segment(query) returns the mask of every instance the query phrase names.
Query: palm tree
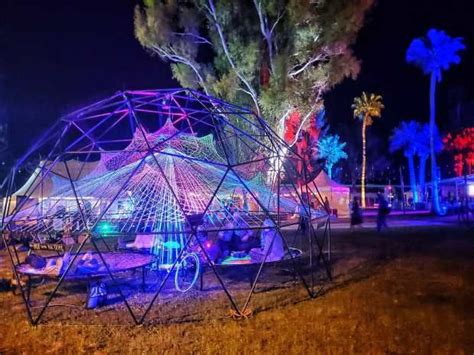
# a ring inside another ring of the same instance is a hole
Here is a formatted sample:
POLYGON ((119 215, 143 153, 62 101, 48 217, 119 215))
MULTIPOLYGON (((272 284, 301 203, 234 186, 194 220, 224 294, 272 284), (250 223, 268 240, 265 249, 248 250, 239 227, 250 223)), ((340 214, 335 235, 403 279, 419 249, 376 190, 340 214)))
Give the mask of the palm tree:
POLYGON ((361 96, 354 98, 354 102, 352 106, 354 117, 359 118, 362 122, 362 163, 361 186, 361 206, 365 208, 365 190, 366 168, 366 128, 371 125, 372 125, 374 117, 381 117, 381 112, 384 107, 382 100, 382 96, 374 94, 367 95, 364 91, 361 96))
POLYGON ((439 203, 437 171, 434 138, 435 132, 435 96, 436 82, 441 80, 441 76, 442 70, 447 70, 453 64, 457 64, 461 61, 458 52, 465 48, 462 38, 453 38, 449 36, 443 31, 434 29, 430 29, 425 37, 415 39, 411 42, 407 51, 406 57, 407 63, 412 63, 422 69, 425 74, 430 75, 430 116, 429 127, 430 145, 431 167, 432 191, 432 202, 435 213, 441 214, 440 204, 439 203))
POLYGON ((339 141, 340 137, 337 135, 326 135, 318 141, 317 145, 318 151, 318 157, 326 160, 326 169, 329 177, 332 178, 332 168, 339 160, 344 159, 348 157, 344 149, 347 143, 339 141))
MULTIPOLYGON (((430 154, 430 131, 429 124, 424 124, 419 127, 417 132, 416 143, 416 153, 419 159, 419 167, 418 178, 420 189, 421 200, 424 201, 425 189, 426 162, 430 154)), ((439 153, 442 149, 443 145, 439 132, 435 124, 434 135, 434 145, 435 153, 439 153)))
POLYGON ((390 138, 390 150, 392 153, 401 149, 408 161, 410 186, 413 193, 413 202, 415 203, 419 202, 416 181, 415 166, 414 159, 417 149, 416 143, 418 131, 420 130, 420 124, 415 121, 412 120, 401 122, 399 126, 394 129, 391 137, 390 138))

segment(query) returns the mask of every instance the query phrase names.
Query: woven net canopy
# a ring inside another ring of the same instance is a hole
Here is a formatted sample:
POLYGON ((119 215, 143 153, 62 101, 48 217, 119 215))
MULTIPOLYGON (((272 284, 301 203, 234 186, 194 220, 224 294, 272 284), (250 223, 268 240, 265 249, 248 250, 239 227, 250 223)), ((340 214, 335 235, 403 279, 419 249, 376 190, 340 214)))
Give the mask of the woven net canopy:
MULTIPOLYGON (((18 163, 17 170, 28 161, 36 161, 36 168, 23 185, 10 193, 10 199, 5 207, 4 228, 14 232, 46 233, 53 230, 55 217, 59 214, 70 223, 73 232, 89 231, 93 233, 130 234, 162 234, 182 245, 182 237, 195 215, 207 230, 220 230, 238 217, 250 228, 258 228, 269 215, 281 225, 295 222, 289 217, 302 210, 297 207, 302 203, 301 194, 295 185, 286 185, 284 197, 279 190, 281 176, 297 175, 295 162, 298 158, 261 118, 250 111, 188 89, 120 92, 111 97, 61 118, 18 163), (291 160, 292 164, 282 163, 291 160)), ((323 218, 327 213, 312 209, 311 218, 323 218)))

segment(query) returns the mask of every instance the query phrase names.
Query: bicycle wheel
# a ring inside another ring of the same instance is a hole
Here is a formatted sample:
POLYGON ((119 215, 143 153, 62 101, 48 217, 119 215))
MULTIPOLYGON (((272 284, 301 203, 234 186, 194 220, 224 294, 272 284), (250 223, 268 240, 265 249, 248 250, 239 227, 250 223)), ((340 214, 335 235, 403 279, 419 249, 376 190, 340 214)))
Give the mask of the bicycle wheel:
POLYGON ((189 253, 184 256, 181 261, 176 265, 175 278, 175 286, 178 291, 183 292, 187 292, 193 287, 196 282, 199 275, 200 269, 200 261, 198 255, 195 253, 189 253))

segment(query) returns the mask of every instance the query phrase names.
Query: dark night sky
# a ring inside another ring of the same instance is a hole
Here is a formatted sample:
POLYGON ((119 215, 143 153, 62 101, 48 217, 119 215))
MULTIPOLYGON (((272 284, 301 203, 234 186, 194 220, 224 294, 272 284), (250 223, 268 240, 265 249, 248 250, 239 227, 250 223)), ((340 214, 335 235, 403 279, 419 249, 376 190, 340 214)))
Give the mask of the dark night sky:
POLYGON ((353 121, 350 109, 353 98, 363 91, 380 93, 383 97, 386 108, 383 113, 382 119, 377 121, 371 129, 386 140, 394 126, 401 120, 414 119, 427 122, 429 115, 429 79, 416 67, 405 62, 406 49, 413 38, 422 36, 431 28, 443 29, 451 36, 464 38, 467 49, 462 54, 462 61, 460 65, 454 66, 447 72, 443 73, 443 81, 437 87, 438 123, 443 130, 448 128, 447 121, 450 93, 455 88, 462 88, 466 100, 474 100, 474 27, 472 23, 474 16, 474 2, 470 0, 439 1, 433 0, 379 0, 374 10, 370 13, 354 47, 356 54, 362 61, 362 70, 357 80, 346 80, 325 97, 329 118, 336 132, 339 125, 352 125, 353 121))
MULTIPOLYGON (((6 110, 10 126, 10 152, 13 157, 24 151, 31 140, 60 115, 86 104, 110 95, 119 89, 162 88, 178 85, 171 78, 169 66, 158 59, 150 57, 141 47, 133 36, 133 10, 136 0, 69 1, 49 0, 44 1, 2 0, 0 7, 0 99, 6 110)), ((399 120, 414 118, 426 121, 428 116, 428 79, 422 75, 420 70, 405 63, 404 58, 406 49, 412 38, 424 35, 430 27, 444 29, 451 35, 464 37, 468 49, 463 55, 463 63, 445 74, 439 92, 440 117, 447 117, 448 87, 460 86, 468 98, 474 100, 474 33, 473 29, 474 7, 472 0, 433 1, 427 0, 380 0, 370 14, 355 47, 356 54, 363 61, 361 73, 357 81, 346 80, 326 96, 328 118, 334 130, 348 140, 360 133, 349 128, 353 123, 350 107, 354 96, 365 90, 382 94, 387 108, 382 119, 370 129, 381 138, 381 146, 399 120)))

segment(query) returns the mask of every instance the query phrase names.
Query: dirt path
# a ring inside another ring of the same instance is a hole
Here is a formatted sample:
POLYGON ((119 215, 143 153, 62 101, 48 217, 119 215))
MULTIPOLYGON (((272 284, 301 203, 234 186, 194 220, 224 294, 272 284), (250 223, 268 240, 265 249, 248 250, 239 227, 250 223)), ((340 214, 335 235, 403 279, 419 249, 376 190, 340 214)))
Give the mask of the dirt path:
MULTIPOLYGON (((36 327, 28 326, 20 299, 9 292, 0 292, 0 353, 176 353, 180 352, 215 353, 253 353, 265 351, 275 353, 407 353, 472 354, 474 349, 474 234, 472 230, 436 227, 394 229, 379 237, 369 230, 353 235, 341 230, 334 233, 334 282, 327 286, 323 295, 313 300, 293 295, 301 291, 291 288, 260 294, 259 302, 271 304, 266 310, 256 313, 251 319, 239 321, 215 317, 205 317, 205 321, 146 327, 75 324, 52 322, 36 327), (286 304, 279 299, 291 299, 286 304)), ((1 274, 7 274, 4 251, 0 254, 1 274)), ((98 311, 88 311, 89 320, 104 316, 98 311)), ((209 300, 210 305, 219 300, 209 300)))

